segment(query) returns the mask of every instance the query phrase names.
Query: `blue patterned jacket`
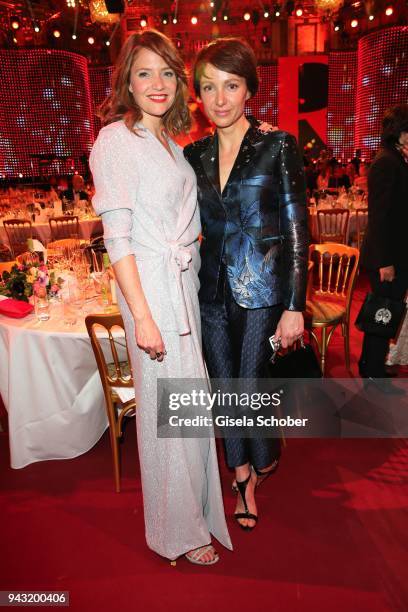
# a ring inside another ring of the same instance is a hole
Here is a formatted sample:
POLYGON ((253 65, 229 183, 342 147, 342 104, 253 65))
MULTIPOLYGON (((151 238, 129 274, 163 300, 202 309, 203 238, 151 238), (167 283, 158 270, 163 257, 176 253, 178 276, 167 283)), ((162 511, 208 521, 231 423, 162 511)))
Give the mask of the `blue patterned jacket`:
POLYGON ((245 136, 224 190, 220 194, 217 134, 206 137, 184 148, 185 156, 196 172, 203 238, 201 248, 200 301, 207 303, 216 300, 222 262, 226 265, 227 276, 234 298, 240 306, 251 309, 282 303, 286 310, 304 311, 307 276, 308 240, 304 170, 295 138, 286 132, 278 131, 265 133, 257 129, 257 122, 250 117, 251 126, 245 136))

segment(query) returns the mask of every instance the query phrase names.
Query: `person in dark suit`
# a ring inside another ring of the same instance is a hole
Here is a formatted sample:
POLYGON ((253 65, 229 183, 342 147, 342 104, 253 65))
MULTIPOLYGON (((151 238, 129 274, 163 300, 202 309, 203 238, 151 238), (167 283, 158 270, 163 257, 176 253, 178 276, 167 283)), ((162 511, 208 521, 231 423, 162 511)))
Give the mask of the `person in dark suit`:
POLYGON ((89 196, 85 189, 85 183, 83 177, 80 175, 73 174, 72 179, 72 186, 70 187, 61 194, 68 200, 73 201, 76 203, 80 200, 88 200, 89 196))
MULTIPOLYGON (((371 165, 368 176, 368 225, 361 255, 361 263, 369 272, 370 283, 374 294, 391 297, 397 300, 403 299, 408 285, 408 239, 407 235, 408 225, 408 104, 400 104, 387 110, 383 119, 381 141, 382 146, 371 165)), ((359 365, 360 375, 369 379, 381 391, 388 393, 397 393, 401 390, 386 380, 385 359, 388 348, 388 339, 365 333, 359 365)))
MULTIPOLYGON (((243 378, 256 379, 270 353, 268 338, 273 335, 286 347, 293 344, 302 334, 304 328, 302 311, 305 307, 308 249, 305 181, 302 159, 294 137, 283 131, 260 131, 257 120, 244 116, 245 103, 258 89, 255 56, 250 46, 239 39, 217 39, 199 52, 194 69, 194 87, 206 114, 216 127, 215 136, 208 136, 185 148, 185 156, 196 172, 202 225, 201 265, 199 298, 201 311, 204 353, 211 378, 243 378)), ((254 487, 276 468, 280 452, 279 439, 247 438, 227 438, 225 442, 228 466, 235 468, 236 486, 239 492, 235 517, 242 528, 248 530, 256 526, 257 516, 254 487)))

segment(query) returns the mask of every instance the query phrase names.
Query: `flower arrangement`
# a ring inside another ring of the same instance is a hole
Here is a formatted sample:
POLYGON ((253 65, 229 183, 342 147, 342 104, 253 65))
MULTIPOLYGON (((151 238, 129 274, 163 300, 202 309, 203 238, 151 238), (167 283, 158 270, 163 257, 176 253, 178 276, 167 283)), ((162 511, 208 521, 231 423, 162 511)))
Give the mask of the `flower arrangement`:
POLYGON ((55 297, 61 289, 63 279, 57 276, 53 270, 48 270, 47 266, 38 262, 31 263, 18 263, 12 267, 10 272, 4 271, 1 276, 0 281, 0 294, 18 300, 28 302, 30 297, 36 288, 45 287, 47 294, 51 297, 55 297))

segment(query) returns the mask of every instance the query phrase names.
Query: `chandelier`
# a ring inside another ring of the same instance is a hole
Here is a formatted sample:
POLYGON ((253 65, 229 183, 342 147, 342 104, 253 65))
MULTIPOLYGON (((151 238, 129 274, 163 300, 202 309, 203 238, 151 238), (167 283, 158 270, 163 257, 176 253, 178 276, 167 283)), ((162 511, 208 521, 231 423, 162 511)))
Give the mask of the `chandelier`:
POLYGON ((317 9, 321 12, 330 13, 334 13, 338 11, 343 4, 344 0, 314 0, 314 3, 317 9))
POLYGON ((116 13, 108 13, 104 0, 90 0, 89 5, 90 13, 92 22, 96 22, 100 23, 111 24, 118 22, 120 19, 120 14, 116 13))

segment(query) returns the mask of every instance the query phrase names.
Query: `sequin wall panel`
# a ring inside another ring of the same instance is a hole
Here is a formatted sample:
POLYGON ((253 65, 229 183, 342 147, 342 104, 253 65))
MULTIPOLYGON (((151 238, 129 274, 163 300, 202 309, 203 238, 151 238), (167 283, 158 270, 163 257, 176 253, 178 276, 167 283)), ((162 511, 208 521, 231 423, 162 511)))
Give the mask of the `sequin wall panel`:
POLYGON ((96 137, 102 124, 96 115, 97 110, 100 105, 111 92, 111 86, 113 67, 111 66, 107 66, 105 67, 101 67, 89 68, 89 75, 92 103, 92 107, 94 126, 94 136, 96 137))
POLYGON ((275 126, 278 126, 278 69, 277 65, 270 65, 268 66, 260 66, 259 69, 260 84, 258 92, 254 98, 248 101, 246 111, 253 115, 260 120, 268 122, 275 126))
POLYGON ((83 57, 74 53, 57 50, 34 50, 0 51, 0 174, 4 177, 61 174, 72 172, 73 166, 81 172, 86 169, 86 160, 93 142, 93 126, 87 60, 83 57))
POLYGON ((381 124, 383 115, 386 109, 395 104, 408 102, 408 26, 396 26, 372 33, 361 38, 358 47, 358 67, 356 117, 356 136, 355 143, 356 147, 361 149, 363 157, 370 159, 378 148, 380 144, 381 124))
POLYGON ((327 136, 328 144, 332 149, 336 158, 346 161, 354 156, 355 122, 355 112, 357 77, 357 51, 348 51, 346 52, 330 52, 329 57, 329 74, 327 126, 327 136))

